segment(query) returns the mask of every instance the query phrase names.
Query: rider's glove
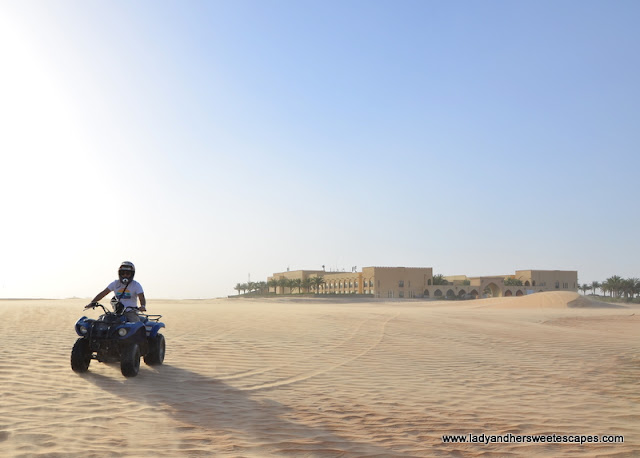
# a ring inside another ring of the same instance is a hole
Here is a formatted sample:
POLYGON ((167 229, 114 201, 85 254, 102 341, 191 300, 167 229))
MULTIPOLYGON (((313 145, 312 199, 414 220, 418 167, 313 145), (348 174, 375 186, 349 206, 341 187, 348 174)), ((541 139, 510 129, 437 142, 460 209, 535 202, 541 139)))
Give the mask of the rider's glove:
POLYGON ((97 302, 91 302, 91 303, 87 305, 84 307, 85 309, 94 308, 97 306, 97 302))

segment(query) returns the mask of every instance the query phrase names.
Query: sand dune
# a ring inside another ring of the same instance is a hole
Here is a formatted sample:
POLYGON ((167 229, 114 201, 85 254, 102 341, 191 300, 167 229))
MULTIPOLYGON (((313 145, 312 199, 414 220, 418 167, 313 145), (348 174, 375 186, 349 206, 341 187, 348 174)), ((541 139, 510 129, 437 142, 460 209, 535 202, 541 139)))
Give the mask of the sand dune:
POLYGON ((151 368, 143 364, 138 378, 123 378, 118 366, 92 362, 89 373, 80 376, 70 370, 69 354, 76 337, 73 326, 87 300, 0 301, 0 391, 0 456, 231 456, 236 457, 293 456, 329 457, 340 456, 640 456, 640 311, 638 306, 614 308, 595 304, 573 293, 547 293, 521 297, 459 302, 382 301, 303 299, 176 301, 149 301, 150 313, 164 314, 167 355, 163 366, 151 368), (625 443, 565 444, 502 443, 496 444, 443 443, 443 434, 496 435, 623 435, 625 443))
POLYGON ((609 305, 604 303, 595 301, 581 296, 574 292, 568 292, 546 292, 542 294, 535 294, 519 297, 512 296, 478 301, 480 305, 495 309, 516 309, 520 310, 530 308, 545 308, 564 309, 578 303, 586 307, 595 308, 598 304, 609 305))

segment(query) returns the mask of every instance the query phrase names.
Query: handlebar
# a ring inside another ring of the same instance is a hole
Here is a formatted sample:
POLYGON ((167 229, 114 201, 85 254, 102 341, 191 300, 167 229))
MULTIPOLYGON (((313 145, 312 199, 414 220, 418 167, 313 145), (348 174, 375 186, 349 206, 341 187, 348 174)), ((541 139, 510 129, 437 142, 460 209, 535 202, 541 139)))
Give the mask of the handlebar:
POLYGON ((85 306, 84 309, 90 309, 88 308, 94 309, 97 307, 101 307, 107 315, 108 314, 114 313, 109 311, 101 304, 96 302, 94 302, 85 306))
MULTIPOLYGON (((117 314, 113 312, 106 309, 104 305, 97 302, 93 302, 85 306, 84 309, 95 309, 96 307, 100 307, 104 310, 105 314, 110 315, 115 314, 117 314)), ((157 321, 163 316, 161 315, 153 315, 141 313, 139 313, 137 309, 132 309, 137 311, 138 315, 147 317, 147 319, 157 321)))

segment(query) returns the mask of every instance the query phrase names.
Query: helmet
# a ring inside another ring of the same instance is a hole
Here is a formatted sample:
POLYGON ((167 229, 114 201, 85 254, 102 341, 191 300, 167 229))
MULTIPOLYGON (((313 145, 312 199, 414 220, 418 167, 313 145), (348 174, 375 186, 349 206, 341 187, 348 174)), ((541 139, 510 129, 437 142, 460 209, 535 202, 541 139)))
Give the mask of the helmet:
POLYGON ((123 261, 119 267, 118 274, 119 280, 123 283, 127 283, 133 279, 135 274, 135 268, 134 264, 128 261, 123 261), (130 273, 130 276, 125 277, 123 273, 128 273, 126 272, 130 273))

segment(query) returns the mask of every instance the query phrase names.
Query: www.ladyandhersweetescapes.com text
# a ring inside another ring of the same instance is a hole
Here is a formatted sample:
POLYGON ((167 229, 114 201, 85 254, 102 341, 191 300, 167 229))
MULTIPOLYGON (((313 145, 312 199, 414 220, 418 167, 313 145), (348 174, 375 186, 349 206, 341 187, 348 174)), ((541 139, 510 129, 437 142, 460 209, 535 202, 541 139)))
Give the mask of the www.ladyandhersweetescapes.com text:
POLYGON ((624 443, 624 436, 620 435, 591 435, 573 434, 565 435, 555 434, 533 435, 515 435, 510 433, 501 435, 485 434, 476 434, 471 433, 464 435, 442 435, 442 443, 474 443, 487 445, 491 444, 506 443, 510 444, 517 443, 552 443, 557 444, 561 443, 570 444, 616 443, 624 443))

